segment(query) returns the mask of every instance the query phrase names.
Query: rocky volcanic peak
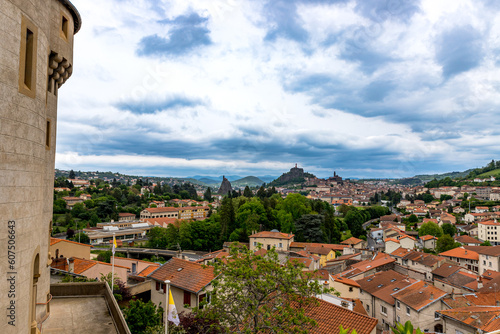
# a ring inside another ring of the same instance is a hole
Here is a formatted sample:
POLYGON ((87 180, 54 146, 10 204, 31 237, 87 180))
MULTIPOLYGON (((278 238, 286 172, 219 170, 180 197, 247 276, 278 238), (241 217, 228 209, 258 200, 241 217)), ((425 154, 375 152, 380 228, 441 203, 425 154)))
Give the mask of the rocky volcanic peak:
POLYGON ((228 179, 223 176, 223 180, 220 187, 218 191, 218 194, 225 195, 229 192, 232 192, 232 188, 231 184, 228 179))

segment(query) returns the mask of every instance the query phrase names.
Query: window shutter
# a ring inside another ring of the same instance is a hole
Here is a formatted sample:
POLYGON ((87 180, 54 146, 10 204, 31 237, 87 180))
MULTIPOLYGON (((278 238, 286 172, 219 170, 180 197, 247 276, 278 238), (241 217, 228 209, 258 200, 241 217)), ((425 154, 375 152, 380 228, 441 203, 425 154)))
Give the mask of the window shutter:
POLYGON ((187 305, 191 306, 191 293, 187 291, 184 291, 184 304, 187 305))

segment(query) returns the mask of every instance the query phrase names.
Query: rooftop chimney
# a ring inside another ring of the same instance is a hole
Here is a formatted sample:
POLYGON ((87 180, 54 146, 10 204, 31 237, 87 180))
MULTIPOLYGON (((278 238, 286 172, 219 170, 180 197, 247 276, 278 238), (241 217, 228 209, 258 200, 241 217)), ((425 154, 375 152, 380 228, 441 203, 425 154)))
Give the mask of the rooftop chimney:
POLYGON ((70 272, 74 272, 74 258, 72 257, 68 259, 68 271, 70 272))
POLYGON ((483 287, 483 282, 480 276, 478 279, 478 289, 484 288, 483 287))
POLYGON ((434 296, 432 292, 430 295, 430 300, 433 300, 434 298, 434 296))

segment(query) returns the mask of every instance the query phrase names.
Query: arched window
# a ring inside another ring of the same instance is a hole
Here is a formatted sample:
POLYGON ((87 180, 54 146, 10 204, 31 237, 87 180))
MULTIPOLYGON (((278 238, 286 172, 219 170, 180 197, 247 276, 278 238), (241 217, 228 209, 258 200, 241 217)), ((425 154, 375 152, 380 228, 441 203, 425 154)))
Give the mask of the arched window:
POLYGON ((30 322, 31 322, 30 326, 30 330, 31 334, 36 334, 37 332, 36 312, 37 292, 37 283, 40 276, 40 265, 39 254, 37 253, 34 259, 33 264, 32 290, 31 293, 31 309, 30 314, 31 312, 30 322))

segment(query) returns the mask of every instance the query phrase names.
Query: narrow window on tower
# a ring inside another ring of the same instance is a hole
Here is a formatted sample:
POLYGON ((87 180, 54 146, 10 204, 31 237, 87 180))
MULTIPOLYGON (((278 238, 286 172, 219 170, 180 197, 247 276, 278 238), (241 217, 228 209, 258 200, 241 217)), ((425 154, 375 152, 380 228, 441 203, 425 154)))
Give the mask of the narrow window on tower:
POLYGON ((33 52, 34 36, 33 32, 29 29, 26 29, 26 35, 25 62, 24 83, 28 89, 31 90, 32 88, 32 74, 34 69, 33 68, 33 56, 34 58, 33 52))
POLYGON ((61 36, 65 39, 67 40, 68 38, 68 29, 69 23, 67 18, 63 13, 61 16, 61 36))
POLYGON ((37 52, 37 27, 32 24, 28 19, 23 16, 21 24, 21 36, 19 76, 19 92, 24 94, 34 99, 36 95, 36 74, 37 52))
POLYGON ((46 149, 49 150, 50 150, 51 138, 51 121, 49 120, 47 120, 46 127, 46 149))

